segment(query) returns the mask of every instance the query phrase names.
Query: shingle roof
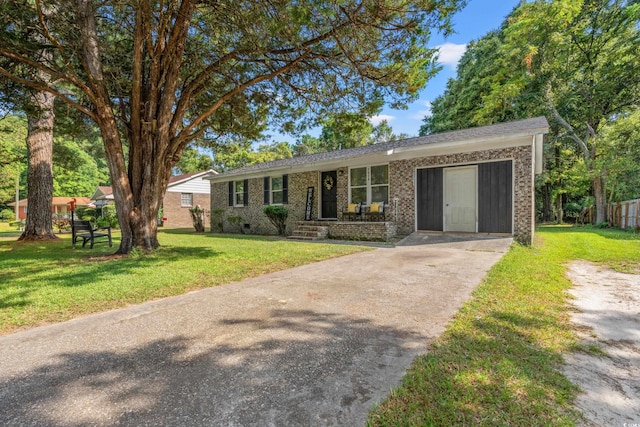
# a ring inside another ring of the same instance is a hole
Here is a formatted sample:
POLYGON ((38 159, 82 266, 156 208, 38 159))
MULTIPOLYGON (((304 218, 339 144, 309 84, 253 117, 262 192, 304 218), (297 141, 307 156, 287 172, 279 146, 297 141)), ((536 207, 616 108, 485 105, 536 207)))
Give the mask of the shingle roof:
MULTIPOLYGON (((76 199, 76 206, 88 206, 92 204, 92 200, 86 197, 67 197, 53 196, 52 199, 52 206, 61 206, 66 205, 74 199, 76 199)), ((28 206, 28 199, 22 199, 18 202, 20 206, 28 206)), ((15 202, 7 204, 10 206, 15 206, 15 202)))
POLYGON ((217 172, 212 169, 208 170, 195 172, 194 173, 184 174, 183 175, 171 176, 168 181, 169 185, 178 184, 176 183, 182 182, 194 177, 203 176, 209 174, 217 174, 217 172))
POLYGON ((169 178, 169 182, 170 184, 175 182, 185 180, 195 175, 202 173, 203 172, 194 172, 192 173, 180 175, 172 176, 169 178))
POLYGON ((248 174, 276 168, 289 167, 342 159, 346 159, 399 148, 414 147, 431 144, 470 140, 486 138, 490 139, 509 135, 547 133, 549 124, 544 116, 534 118, 492 125, 445 132, 366 146, 314 154, 273 161, 247 166, 216 175, 218 177, 248 174))
POLYGON ((98 188, 103 194, 104 195, 112 194, 113 192, 112 187, 110 186, 98 186, 98 188))

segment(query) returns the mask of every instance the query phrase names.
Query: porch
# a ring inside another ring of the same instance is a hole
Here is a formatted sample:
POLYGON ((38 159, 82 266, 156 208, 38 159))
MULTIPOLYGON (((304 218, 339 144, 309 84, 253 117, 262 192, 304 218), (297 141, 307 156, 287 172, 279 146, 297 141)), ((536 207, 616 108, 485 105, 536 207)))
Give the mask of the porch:
POLYGON ((323 221, 296 221, 293 233, 289 238, 299 240, 316 240, 326 238, 348 240, 377 241, 388 241, 396 235, 396 226, 395 222, 387 221, 374 222, 356 221, 345 221, 325 220, 323 221))

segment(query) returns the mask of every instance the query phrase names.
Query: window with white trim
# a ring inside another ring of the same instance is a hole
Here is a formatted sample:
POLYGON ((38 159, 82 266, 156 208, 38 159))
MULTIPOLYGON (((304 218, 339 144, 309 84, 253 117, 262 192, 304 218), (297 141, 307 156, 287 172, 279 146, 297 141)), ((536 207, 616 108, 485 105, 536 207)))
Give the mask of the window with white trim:
POLYGON ((271 177, 271 204, 283 204, 283 177, 282 176, 278 177, 271 177))
POLYGON ((369 204, 373 202, 381 202, 388 203, 389 185, 388 165, 378 165, 350 169, 349 186, 349 198, 351 203, 364 203, 369 204))
POLYGON ((193 205, 193 193, 181 193, 181 206, 184 207, 192 207, 193 205))
POLYGON ((285 175, 271 177, 267 176, 263 178, 264 192, 264 196, 263 201, 264 205, 282 205, 288 203, 288 174, 283 174, 285 175))
POLYGON ((234 198, 235 206, 244 206, 245 204, 244 196, 245 194, 245 187, 244 189, 245 182, 244 180, 234 181, 234 198))

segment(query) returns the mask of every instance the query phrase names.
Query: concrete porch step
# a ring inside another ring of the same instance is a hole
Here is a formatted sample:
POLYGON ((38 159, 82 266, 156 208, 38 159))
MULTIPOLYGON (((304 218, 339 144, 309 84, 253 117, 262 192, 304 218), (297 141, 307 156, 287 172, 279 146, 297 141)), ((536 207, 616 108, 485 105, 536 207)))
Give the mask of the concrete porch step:
POLYGON ((298 236, 292 235, 287 237, 288 240, 308 241, 312 241, 321 240, 320 238, 316 237, 298 236))
POLYGON ((288 239, 297 240, 316 240, 325 239, 328 235, 328 227, 322 226, 312 225, 304 224, 306 225, 297 224, 291 236, 288 236, 288 239))

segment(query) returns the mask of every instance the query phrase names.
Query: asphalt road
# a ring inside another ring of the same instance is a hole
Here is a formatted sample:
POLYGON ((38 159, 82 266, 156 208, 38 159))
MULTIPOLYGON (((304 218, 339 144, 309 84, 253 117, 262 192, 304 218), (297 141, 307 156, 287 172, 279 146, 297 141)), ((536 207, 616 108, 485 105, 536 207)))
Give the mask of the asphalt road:
POLYGON ((324 261, 239 282, 0 337, 0 425, 7 426, 351 426, 363 425, 372 406, 385 398, 417 355, 427 351, 429 342, 440 333, 492 265, 507 251, 512 239, 415 234, 395 248, 385 248, 324 261))

